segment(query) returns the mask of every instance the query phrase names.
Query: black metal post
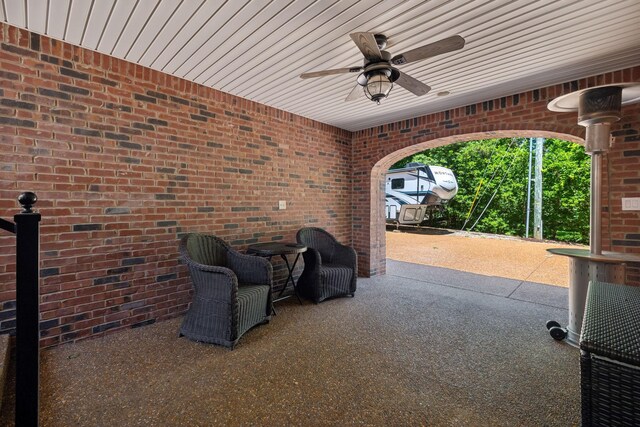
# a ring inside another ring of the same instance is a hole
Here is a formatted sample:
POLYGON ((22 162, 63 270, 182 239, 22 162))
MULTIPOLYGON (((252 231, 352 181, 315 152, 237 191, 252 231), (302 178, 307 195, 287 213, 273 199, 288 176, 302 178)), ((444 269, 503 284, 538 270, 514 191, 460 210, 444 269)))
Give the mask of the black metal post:
POLYGON ((40 268, 39 261, 40 244, 39 231, 40 214, 32 211, 32 206, 37 200, 36 194, 29 192, 21 194, 18 200, 23 207, 22 212, 14 216, 16 227, 16 401, 15 422, 16 426, 38 426, 39 420, 39 273, 40 268))

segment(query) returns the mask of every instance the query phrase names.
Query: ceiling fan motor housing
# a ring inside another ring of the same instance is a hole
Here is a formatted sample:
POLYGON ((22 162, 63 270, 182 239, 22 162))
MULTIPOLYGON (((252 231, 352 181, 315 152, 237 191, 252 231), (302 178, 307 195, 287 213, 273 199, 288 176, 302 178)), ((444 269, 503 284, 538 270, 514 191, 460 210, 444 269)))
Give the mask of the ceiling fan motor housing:
MULTIPOLYGON (((364 71, 358 76, 357 81, 359 85, 366 86, 369 79, 373 76, 383 74, 393 83, 400 77, 400 71, 390 65, 391 54, 388 51, 380 50, 381 56, 380 60, 374 61, 365 58, 363 67, 364 71)), ((386 37, 385 39, 385 45, 386 43, 386 37)))
POLYGON ((362 86, 366 86, 369 79, 374 76, 383 74, 388 78, 391 83, 395 82, 399 78, 400 74, 399 70, 387 64, 383 63, 378 63, 371 66, 366 67, 364 72, 361 73, 357 78, 357 83, 362 86))

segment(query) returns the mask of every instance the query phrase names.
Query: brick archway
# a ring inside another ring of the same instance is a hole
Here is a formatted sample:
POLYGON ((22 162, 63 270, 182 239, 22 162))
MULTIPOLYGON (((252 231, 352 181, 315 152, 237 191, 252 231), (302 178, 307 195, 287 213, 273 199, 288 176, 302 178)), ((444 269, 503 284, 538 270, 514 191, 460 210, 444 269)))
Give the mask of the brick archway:
POLYGON ((384 157, 373 166, 371 173, 371 198, 372 202, 371 213, 372 222, 375 218, 375 225, 372 229, 372 233, 375 233, 375 247, 379 249, 378 257, 382 259, 382 264, 379 268, 377 274, 383 274, 384 270, 380 271, 384 266, 386 258, 385 215, 384 209, 385 189, 385 175, 390 166, 399 160, 411 155, 428 149, 460 142, 497 138, 524 137, 536 137, 555 138, 574 142, 583 145, 584 139, 572 135, 560 133, 519 130, 504 130, 487 133, 482 132, 441 138, 424 142, 408 147, 399 150, 384 157))
MULTIPOLYGON (((363 277, 386 273, 385 221, 383 209, 384 189, 384 172, 397 160, 419 151, 462 141, 527 135, 561 139, 582 143, 585 129, 577 125, 576 113, 553 113, 546 108, 548 102, 558 96, 583 88, 612 83, 637 80, 640 73, 640 67, 531 91, 399 122, 355 132, 353 136, 353 158, 354 162, 353 189, 353 243, 359 255, 359 272, 363 277)), ((625 142, 636 141, 640 122, 640 109, 637 103, 623 108, 623 118, 612 127, 615 144, 603 160, 604 175, 612 179, 617 172, 611 168, 618 159, 627 157, 637 165, 640 163, 640 154, 637 149, 631 155, 625 142), (631 138, 627 135, 637 135, 631 138)), ((616 188, 614 211, 620 210, 618 197, 628 192, 638 191, 640 179, 629 182, 629 188, 616 188)), ((616 243, 609 235, 603 236, 603 249, 612 250, 616 243)), ((611 221, 610 207, 606 204, 603 208, 603 221, 611 221)), ((629 244, 616 249, 623 252, 637 250, 637 245, 629 244)), ((603 193, 611 193, 608 181, 603 182, 603 193)), ((635 175, 640 178, 640 170, 635 175)))

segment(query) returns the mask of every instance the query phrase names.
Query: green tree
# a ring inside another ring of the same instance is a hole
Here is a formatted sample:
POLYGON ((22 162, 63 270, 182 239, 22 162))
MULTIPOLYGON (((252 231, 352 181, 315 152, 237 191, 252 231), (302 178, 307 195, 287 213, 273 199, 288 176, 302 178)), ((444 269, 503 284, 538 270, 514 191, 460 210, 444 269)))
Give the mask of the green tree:
POLYGON ((589 214, 590 160, 583 147, 570 142, 558 140, 552 140, 545 152, 543 160, 543 224, 545 237, 550 239, 583 243, 589 243, 589 214))
MULTIPOLYGON (((519 236, 525 236, 525 226, 529 149, 529 139, 493 139, 453 144, 424 151, 399 161, 392 168, 402 167, 411 161, 447 167, 454 171, 460 191, 443 212, 430 219, 430 225, 449 228, 469 230, 519 236)), ((543 159, 543 225, 545 238, 565 241, 588 242, 589 212, 589 159, 581 145, 549 138, 545 143, 545 153, 543 159)))

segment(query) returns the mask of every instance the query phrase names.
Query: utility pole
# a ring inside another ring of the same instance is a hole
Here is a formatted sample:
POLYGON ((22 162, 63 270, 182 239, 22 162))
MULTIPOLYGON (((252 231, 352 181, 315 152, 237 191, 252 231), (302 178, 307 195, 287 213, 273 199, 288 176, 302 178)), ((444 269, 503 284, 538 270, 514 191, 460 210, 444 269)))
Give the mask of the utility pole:
POLYGON ((542 240, 543 236, 542 209, 542 165, 544 145, 545 138, 536 138, 536 142, 535 146, 536 150, 534 180, 535 178, 534 189, 534 238, 542 240))
POLYGON ((526 217, 526 226, 525 237, 528 238, 529 236, 530 212, 531 190, 532 161, 533 143, 533 138, 529 138, 529 156, 528 169, 527 192, 526 217))

